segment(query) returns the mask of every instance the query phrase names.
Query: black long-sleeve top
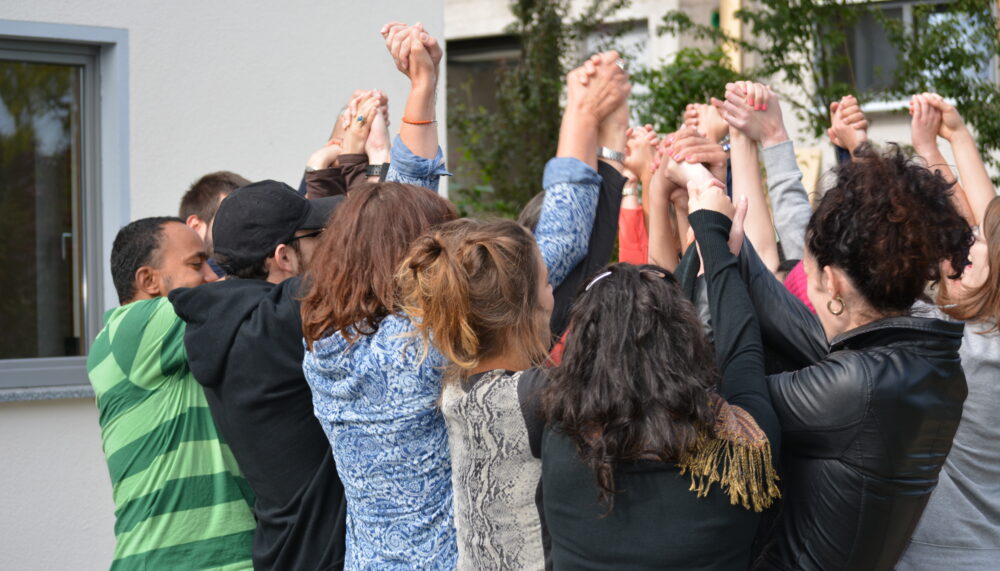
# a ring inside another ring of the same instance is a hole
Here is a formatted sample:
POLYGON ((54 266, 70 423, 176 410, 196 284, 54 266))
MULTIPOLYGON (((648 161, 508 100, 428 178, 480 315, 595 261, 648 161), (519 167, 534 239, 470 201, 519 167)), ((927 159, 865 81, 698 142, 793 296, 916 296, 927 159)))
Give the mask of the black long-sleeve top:
MULTIPOLYGON (((728 494, 715 485, 704 498, 689 490, 691 482, 675 464, 650 461, 620 463, 615 470, 616 493, 612 512, 608 513, 599 502, 594 475, 580 460, 574 443, 555 428, 547 427, 541 444, 544 517, 551 539, 551 559, 556 569, 683 569, 746 570, 750 563, 750 549, 761 514, 731 503, 728 494)), ((709 302, 716 330, 716 356, 723 374, 719 389, 724 398, 748 412, 767 436, 776 455, 780 433, 765 381, 761 337, 748 292, 739 275, 736 259, 728 250, 727 241, 731 222, 720 213, 700 211, 691 214, 691 223, 705 260, 709 302)))

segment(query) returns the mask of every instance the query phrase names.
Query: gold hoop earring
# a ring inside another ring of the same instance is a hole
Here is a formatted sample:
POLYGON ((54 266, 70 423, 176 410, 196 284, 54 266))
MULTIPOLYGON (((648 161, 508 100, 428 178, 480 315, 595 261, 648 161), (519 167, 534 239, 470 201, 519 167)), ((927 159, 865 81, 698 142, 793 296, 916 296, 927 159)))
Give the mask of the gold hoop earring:
POLYGON ((827 308, 830 313, 835 316, 840 316, 844 312, 846 308, 841 296, 838 295, 836 298, 829 300, 827 304, 827 308), (839 309, 835 311, 832 305, 834 301, 838 302, 840 305, 839 309))

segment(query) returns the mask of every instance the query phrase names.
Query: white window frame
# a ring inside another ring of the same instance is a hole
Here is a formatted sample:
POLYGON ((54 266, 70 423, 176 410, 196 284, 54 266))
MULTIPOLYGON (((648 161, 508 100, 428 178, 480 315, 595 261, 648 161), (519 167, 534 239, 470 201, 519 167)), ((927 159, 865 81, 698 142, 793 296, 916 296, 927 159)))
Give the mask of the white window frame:
MULTIPOLYGON (((84 125, 82 202, 84 329, 83 347, 85 356, 101 326, 105 309, 117 306, 118 302, 111 279, 108 262, 115 235, 130 219, 128 142, 129 138, 129 83, 128 66, 129 44, 128 31, 123 29, 8 20, 0 19, 0 50, 24 52, 24 61, 87 62, 84 91, 91 96, 84 106, 93 105, 83 116, 84 125)), ((86 373, 86 356, 0 360, 0 402, 6 401, 93 396, 86 373)))
MULTIPOLYGON (((917 5, 947 4, 948 0, 874 0, 871 7, 890 8, 898 7, 902 9, 902 20, 904 28, 907 32, 912 33, 913 27, 913 8, 917 5)), ((861 105, 861 110, 865 113, 870 115, 899 113, 908 109, 909 99, 902 99, 890 100, 882 99, 869 101, 861 105)), ((994 55, 992 66, 994 84, 998 81, 996 70, 998 61, 994 55)), ((858 4, 866 3, 866 0, 857 0, 858 4)))

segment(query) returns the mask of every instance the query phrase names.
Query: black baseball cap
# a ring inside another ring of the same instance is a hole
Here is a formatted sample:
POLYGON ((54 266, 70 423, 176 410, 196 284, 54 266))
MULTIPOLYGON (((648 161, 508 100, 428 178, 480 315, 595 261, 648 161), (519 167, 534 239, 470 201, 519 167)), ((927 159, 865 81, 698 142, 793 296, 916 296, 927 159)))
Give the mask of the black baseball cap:
POLYGON ((213 223, 213 236, 214 250, 225 257, 227 270, 234 271, 259 262, 272 255, 277 246, 292 239, 297 230, 313 230, 325 228, 332 213, 344 197, 338 196, 309 200, 284 183, 271 180, 264 180, 238 188, 221 202, 213 223))

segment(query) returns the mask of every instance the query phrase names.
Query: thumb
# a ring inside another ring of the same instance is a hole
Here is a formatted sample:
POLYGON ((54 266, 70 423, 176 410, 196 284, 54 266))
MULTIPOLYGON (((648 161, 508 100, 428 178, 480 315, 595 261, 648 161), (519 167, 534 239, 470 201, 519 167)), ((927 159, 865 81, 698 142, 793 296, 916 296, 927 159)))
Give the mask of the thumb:
POLYGON ((714 97, 711 97, 710 100, 711 105, 721 110, 723 103, 722 101, 714 97))
POLYGON ((833 101, 835 102, 831 102, 830 107, 831 115, 832 115, 836 114, 839 108, 840 102, 838 101, 833 101))
POLYGON ((416 27, 411 28, 410 34, 411 44, 410 48, 412 52, 421 52, 426 51, 425 42, 430 36, 416 27))

